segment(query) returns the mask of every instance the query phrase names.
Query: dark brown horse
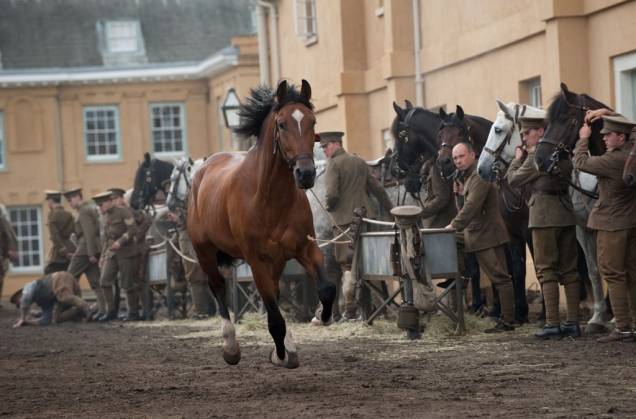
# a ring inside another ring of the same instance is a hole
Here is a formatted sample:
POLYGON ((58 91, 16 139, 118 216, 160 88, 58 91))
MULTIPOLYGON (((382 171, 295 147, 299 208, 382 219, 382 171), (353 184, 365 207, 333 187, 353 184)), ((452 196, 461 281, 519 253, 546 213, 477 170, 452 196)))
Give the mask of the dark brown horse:
POLYGON ((273 364, 295 369, 299 364, 295 345, 278 307, 279 279, 287 260, 295 258, 313 279, 318 280, 319 298, 323 307, 321 319, 325 325, 330 319, 336 287, 327 280, 323 264, 323 257, 317 245, 307 238, 315 235, 310 207, 303 189, 313 187, 316 174, 313 157, 313 147, 316 137, 314 130, 316 121, 311 102, 311 86, 303 79, 300 93, 285 81, 280 83, 275 95, 269 87, 261 86, 252 90, 246 104, 240 108, 241 124, 236 131, 240 136, 257 136, 257 143, 246 153, 217 153, 208 159, 194 177, 188 216, 188 229, 201 266, 208 276, 210 286, 217 300, 222 318, 223 356, 228 364, 237 364, 240 360, 240 349, 225 301, 226 283, 218 269, 219 265, 230 263, 234 259, 243 259, 250 265, 256 286, 267 310, 268 327, 276 347, 269 357, 273 364))
POLYGON ((623 179, 626 184, 632 188, 636 188, 636 130, 632 132, 630 137, 632 142, 632 147, 628 158, 625 164, 623 174, 623 179))

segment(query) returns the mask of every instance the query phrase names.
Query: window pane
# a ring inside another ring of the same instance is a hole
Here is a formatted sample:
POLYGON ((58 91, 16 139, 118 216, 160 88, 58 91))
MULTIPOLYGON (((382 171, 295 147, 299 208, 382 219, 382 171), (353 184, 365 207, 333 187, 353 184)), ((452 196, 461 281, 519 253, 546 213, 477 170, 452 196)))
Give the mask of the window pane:
POLYGON ((182 130, 183 110, 183 105, 168 104, 163 105, 153 105, 150 110, 153 147, 155 152, 179 152, 183 151, 183 141, 184 135, 182 130))

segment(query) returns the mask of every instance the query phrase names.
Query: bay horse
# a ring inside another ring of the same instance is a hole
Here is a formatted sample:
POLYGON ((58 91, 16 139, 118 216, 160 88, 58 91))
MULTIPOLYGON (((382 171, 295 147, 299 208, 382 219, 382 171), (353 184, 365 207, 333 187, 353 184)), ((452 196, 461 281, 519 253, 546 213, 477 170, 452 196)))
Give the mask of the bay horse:
POLYGON ((629 155, 624 167, 623 176, 623 180, 626 184, 628 186, 632 188, 636 188, 636 130, 633 130, 630 139, 632 142, 632 147, 630 151, 629 155))
POLYGON ((158 191, 163 190, 162 186, 163 182, 169 179, 174 167, 172 163, 155 158, 151 158, 150 154, 147 151, 144 155, 144 159, 140 164, 135 174, 134 185, 130 204, 133 209, 142 209, 151 205, 158 191))
MULTIPOLYGON (((575 144, 587 110, 591 110, 609 107, 586 94, 579 94, 569 91, 565 84, 561 82, 560 91, 553 99, 548 109, 547 121, 548 125, 546 130, 536 149, 535 162, 540 171, 550 171, 560 159, 571 158, 575 144)), ((596 177, 586 173, 574 170, 570 190, 577 226, 577 239, 584 252, 594 300, 594 313, 587 325, 597 325, 599 332, 606 326, 607 316, 607 305, 604 297, 602 283, 597 265, 596 232, 587 228, 587 220, 590 212, 596 201, 596 177)), ((591 155, 602 155, 606 149, 600 133, 602 126, 602 118, 592 124, 592 134, 589 142, 591 155)))
MULTIPOLYGON (((499 208, 510 238, 506 253, 508 269, 512 278, 515 297, 515 314, 516 320, 523 323, 527 321, 528 313, 528 307, 525 295, 526 260, 526 244, 532 253, 533 248, 530 233, 528 227, 529 212, 525 198, 526 194, 524 190, 510 187, 505 179, 501 175, 498 183, 499 195, 498 193, 499 208)), ((462 107, 458 105, 455 113, 447 113, 440 108, 440 116, 442 120, 439 130, 440 147, 438 160, 438 164, 444 177, 455 177, 456 169, 452 160, 452 148, 460 142, 467 142, 471 143, 479 159, 477 168, 479 175, 479 162, 486 158, 482 152, 487 149, 486 144, 490 136, 497 131, 498 127, 489 120, 481 117, 465 114, 462 107)), ((500 165, 503 160, 499 159, 500 165)))
POLYGON ((250 95, 240 109, 241 124, 234 132, 244 137, 257 136, 256 144, 246 153, 217 153, 208 158, 194 177, 188 210, 188 230, 201 267, 208 276, 209 284, 217 301, 222 319, 223 357, 228 364, 235 365, 240 361, 241 353, 225 300, 226 281, 217 268, 242 258, 250 265, 256 286, 267 312, 268 328, 276 346, 268 358, 275 365, 290 368, 298 368, 299 362, 295 344, 278 307, 279 279, 287 260, 295 258, 313 279, 318 281, 318 294, 323 307, 321 318, 323 324, 327 324, 331 317, 336 288, 326 277, 322 254, 315 242, 309 240, 308 236, 315 236, 310 206, 304 190, 313 187, 316 174, 313 153, 316 120, 311 102, 311 86, 303 79, 300 93, 285 81, 280 82, 275 94, 269 87, 261 86, 251 90, 250 95))

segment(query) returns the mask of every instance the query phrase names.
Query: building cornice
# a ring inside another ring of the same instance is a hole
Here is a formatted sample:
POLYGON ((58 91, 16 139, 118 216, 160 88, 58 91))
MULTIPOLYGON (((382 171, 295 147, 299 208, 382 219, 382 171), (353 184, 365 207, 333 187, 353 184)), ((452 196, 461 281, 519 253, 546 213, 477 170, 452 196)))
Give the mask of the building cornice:
POLYGON ((102 67, 84 67, 68 69, 64 68, 22 70, 18 71, 12 70, 0 71, 0 87, 22 87, 56 85, 69 85, 140 82, 150 82, 166 80, 182 80, 197 79, 214 76, 238 65, 238 50, 232 47, 228 47, 204 60, 197 63, 183 63, 155 64, 125 68, 119 67, 114 68, 102 67))

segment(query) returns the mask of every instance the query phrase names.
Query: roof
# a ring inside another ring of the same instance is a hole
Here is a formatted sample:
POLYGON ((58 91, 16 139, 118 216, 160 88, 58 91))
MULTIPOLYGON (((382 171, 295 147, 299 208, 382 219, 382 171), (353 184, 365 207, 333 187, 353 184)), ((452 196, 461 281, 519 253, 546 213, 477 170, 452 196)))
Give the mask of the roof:
POLYGON ((229 46, 232 36, 254 32, 252 21, 250 0, 0 0, 0 73, 14 73, 29 70, 59 69, 63 73, 83 68, 100 70, 125 67, 164 67, 170 64, 200 63, 229 46), (142 60, 114 63, 106 58, 100 48, 100 28, 105 21, 139 21, 142 35, 145 56, 142 60))

